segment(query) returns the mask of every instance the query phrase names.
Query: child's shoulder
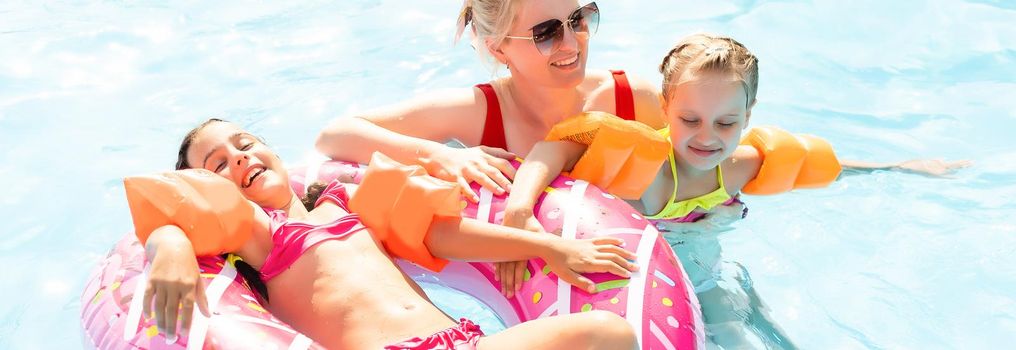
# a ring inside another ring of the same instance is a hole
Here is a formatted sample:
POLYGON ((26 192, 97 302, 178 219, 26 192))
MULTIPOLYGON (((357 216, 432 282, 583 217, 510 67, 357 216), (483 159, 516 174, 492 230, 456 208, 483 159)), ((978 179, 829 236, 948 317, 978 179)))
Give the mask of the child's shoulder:
POLYGON ((759 151, 755 148, 749 145, 740 145, 728 159, 724 161, 722 167, 725 186, 729 192, 735 193, 739 192, 741 188, 751 180, 755 178, 762 164, 763 158, 759 151))

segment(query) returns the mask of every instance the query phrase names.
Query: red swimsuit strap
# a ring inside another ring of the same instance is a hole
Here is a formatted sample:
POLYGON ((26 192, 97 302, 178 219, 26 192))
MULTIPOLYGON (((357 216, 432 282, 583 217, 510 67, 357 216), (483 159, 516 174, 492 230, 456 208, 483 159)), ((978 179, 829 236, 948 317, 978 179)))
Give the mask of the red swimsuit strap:
MULTIPOLYGON (((502 114, 498 99, 494 89, 491 85, 486 83, 476 85, 484 95, 487 103, 487 110, 483 132, 480 145, 505 149, 507 150, 502 114)), ((635 120, 635 116, 633 92, 624 70, 613 70, 611 71, 615 84, 615 94, 616 114, 623 119, 628 120, 635 120)))
POLYGON ((615 82, 615 94, 616 114, 621 118, 627 120, 635 120, 634 98, 632 89, 624 71, 622 70, 611 70, 611 72, 615 82))
POLYGON ((485 124, 480 145, 498 148, 507 149, 501 111, 497 96, 493 88, 490 84, 479 84, 475 86, 482 91, 486 99, 487 105, 487 110, 485 124))

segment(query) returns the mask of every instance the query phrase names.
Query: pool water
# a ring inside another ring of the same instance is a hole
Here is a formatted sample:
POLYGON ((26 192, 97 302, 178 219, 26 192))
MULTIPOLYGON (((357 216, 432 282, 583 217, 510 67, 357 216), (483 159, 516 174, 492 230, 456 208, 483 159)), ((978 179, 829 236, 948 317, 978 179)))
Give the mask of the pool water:
MULTIPOLYGON (((760 57, 760 89, 751 124, 774 124, 793 131, 821 135, 832 142, 842 158, 883 161, 922 157, 975 160, 976 165, 947 180, 884 172, 847 177, 828 188, 772 197, 747 197, 750 215, 719 236, 724 258, 743 265, 776 324, 802 349, 852 349, 856 348, 971 349, 1011 348, 1016 336, 1016 171, 1016 149, 1011 142, 1016 118, 1016 2, 1011 1, 730 1, 601 1, 602 23, 591 42, 589 67, 621 69, 654 82, 661 81, 655 66, 680 36, 700 31, 728 33, 760 57)), ((132 228, 121 182, 123 176, 170 169, 182 134, 212 115, 237 122, 263 137, 291 164, 314 157, 312 143, 317 131, 329 120, 440 88, 464 88, 491 78, 467 43, 452 44, 457 1, 354 1, 264 3, 109 1, 0 2, 0 267, 0 349, 80 348, 79 297, 87 274, 113 243, 132 228)), ((447 293, 435 298, 453 310, 461 303, 447 293)))

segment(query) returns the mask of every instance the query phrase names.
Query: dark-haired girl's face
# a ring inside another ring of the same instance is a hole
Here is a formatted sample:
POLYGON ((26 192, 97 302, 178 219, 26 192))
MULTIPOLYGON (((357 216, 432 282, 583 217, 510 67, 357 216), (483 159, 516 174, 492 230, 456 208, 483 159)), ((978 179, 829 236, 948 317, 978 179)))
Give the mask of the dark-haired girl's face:
POLYGON ((214 122, 201 129, 195 136, 186 156, 189 164, 192 168, 202 168, 213 172, 233 181, 245 197, 263 207, 282 208, 290 202, 293 196, 288 181, 288 174, 280 159, 259 139, 235 125, 227 122, 214 122))

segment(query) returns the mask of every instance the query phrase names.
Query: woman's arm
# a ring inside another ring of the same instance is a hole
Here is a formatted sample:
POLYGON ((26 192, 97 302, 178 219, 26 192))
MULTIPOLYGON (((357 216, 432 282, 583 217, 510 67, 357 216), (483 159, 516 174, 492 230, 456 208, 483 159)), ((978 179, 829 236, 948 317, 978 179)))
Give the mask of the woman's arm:
POLYGON ((486 111, 486 100, 478 89, 440 92, 395 105, 374 110, 356 117, 338 118, 322 130, 316 141, 316 148, 330 158, 358 162, 367 162, 373 152, 379 151, 404 164, 420 164, 433 176, 463 185, 470 199, 476 201, 476 196, 469 188, 468 183, 473 180, 495 193, 503 193, 510 185, 510 179, 514 174, 514 170, 508 162, 516 156, 503 150, 480 146, 465 149, 453 148, 444 145, 448 140, 456 139, 466 144, 479 144, 483 130, 486 111))
POLYGON ((594 283, 578 273, 607 272, 623 277, 629 277, 631 271, 637 271, 637 266, 628 260, 635 260, 635 255, 621 247, 623 240, 608 237, 585 240, 568 240, 552 235, 535 235, 525 231, 470 219, 452 218, 436 219, 428 231, 425 243, 432 255, 448 259, 475 261, 500 261, 527 260, 533 258, 543 258, 555 273, 569 283, 588 291, 596 290, 594 283))
POLYGON ((159 331, 166 335, 167 341, 175 344, 177 337, 177 320, 180 319, 181 333, 186 333, 190 326, 194 303, 198 305, 199 310, 207 317, 211 316, 204 293, 195 254, 190 241, 181 229, 173 224, 157 228, 149 237, 145 245, 147 259, 151 265, 143 301, 144 308, 143 315, 148 315, 154 311, 159 331))

